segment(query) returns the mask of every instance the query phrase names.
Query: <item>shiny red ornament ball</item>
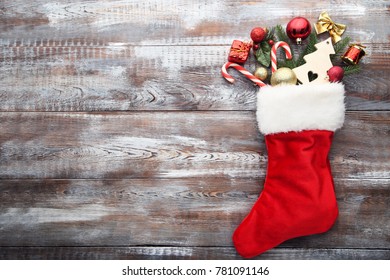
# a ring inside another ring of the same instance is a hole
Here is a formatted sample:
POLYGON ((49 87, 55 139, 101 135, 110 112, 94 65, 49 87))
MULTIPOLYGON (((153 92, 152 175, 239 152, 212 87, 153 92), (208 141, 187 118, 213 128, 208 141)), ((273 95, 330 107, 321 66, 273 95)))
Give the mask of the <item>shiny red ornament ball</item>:
POLYGON ((271 38, 268 42, 269 45, 272 46, 274 45, 274 42, 271 38))
POLYGON ((259 49, 259 45, 257 44, 253 44, 253 50, 256 51, 259 49))
POLYGON ((260 27, 257 27, 253 28, 250 34, 250 36, 252 40, 255 44, 260 42, 263 41, 266 35, 266 30, 264 28, 260 27))
POLYGON ((301 44, 301 41, 305 39, 310 35, 311 31, 311 25, 309 21, 305 18, 301 17, 294 17, 288 24, 286 28, 286 32, 289 38, 293 40, 298 44, 301 44))
POLYGON ((344 73, 344 71, 342 67, 336 66, 332 66, 327 72, 329 79, 330 82, 339 82, 343 79, 344 73))

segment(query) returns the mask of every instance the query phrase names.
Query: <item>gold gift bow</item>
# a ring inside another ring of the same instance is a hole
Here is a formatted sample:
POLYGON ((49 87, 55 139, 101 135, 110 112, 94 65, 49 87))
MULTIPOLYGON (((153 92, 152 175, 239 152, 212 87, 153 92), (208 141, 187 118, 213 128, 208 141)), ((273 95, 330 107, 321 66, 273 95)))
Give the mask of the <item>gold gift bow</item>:
POLYGON ((341 36, 344 32, 346 28, 346 25, 342 24, 334 23, 329 16, 327 12, 322 12, 319 17, 319 19, 315 25, 315 27, 317 34, 320 34, 326 31, 329 31, 329 33, 332 38, 333 43, 336 43, 341 40, 341 36))

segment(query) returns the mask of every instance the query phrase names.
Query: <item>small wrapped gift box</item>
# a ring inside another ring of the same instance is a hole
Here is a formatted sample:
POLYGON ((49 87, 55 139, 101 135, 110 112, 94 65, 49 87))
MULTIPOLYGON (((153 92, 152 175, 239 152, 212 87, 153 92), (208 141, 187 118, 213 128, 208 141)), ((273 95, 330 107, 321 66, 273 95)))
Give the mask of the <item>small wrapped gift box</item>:
POLYGON ((244 64, 248 58, 251 47, 251 43, 243 42, 238 40, 234 40, 232 44, 229 52, 228 61, 231 62, 235 63, 244 64))

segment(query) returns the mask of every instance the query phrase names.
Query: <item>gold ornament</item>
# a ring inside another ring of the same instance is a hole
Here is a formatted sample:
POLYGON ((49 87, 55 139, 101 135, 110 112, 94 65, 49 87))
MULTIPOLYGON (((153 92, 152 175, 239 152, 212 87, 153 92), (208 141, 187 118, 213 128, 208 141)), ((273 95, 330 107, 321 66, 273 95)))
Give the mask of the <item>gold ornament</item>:
POLYGON ((346 28, 346 25, 342 24, 334 23, 329 16, 327 12, 322 12, 319 17, 319 19, 315 25, 315 29, 318 35, 324 32, 329 31, 330 36, 332 37, 332 41, 334 44, 341 40, 341 36, 344 32, 346 28))
POLYGON ((284 67, 278 69, 272 74, 271 78, 271 82, 270 80, 272 86, 291 85, 295 85, 297 82, 297 78, 295 74, 291 69, 284 67))
POLYGON ((263 81, 267 78, 268 74, 268 72, 266 68, 262 67, 258 67, 258 69, 257 67, 254 73, 254 76, 261 80, 262 81, 263 81))

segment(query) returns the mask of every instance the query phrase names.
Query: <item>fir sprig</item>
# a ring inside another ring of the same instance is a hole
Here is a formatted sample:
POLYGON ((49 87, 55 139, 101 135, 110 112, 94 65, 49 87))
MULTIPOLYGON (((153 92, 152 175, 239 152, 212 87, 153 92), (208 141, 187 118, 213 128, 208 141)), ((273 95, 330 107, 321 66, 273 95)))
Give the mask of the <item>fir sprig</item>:
POLYGON ((349 75, 354 74, 360 72, 361 68, 360 69, 360 65, 351 65, 343 67, 344 71, 344 75, 349 75))
POLYGON ((275 40, 275 27, 270 27, 272 28, 267 28, 268 30, 267 34, 265 38, 266 41, 273 40, 275 40))
POLYGON ((336 55, 341 54, 341 52, 343 52, 349 44, 351 40, 352 39, 348 36, 342 39, 334 45, 334 47, 336 55))
POLYGON ((345 51, 345 50, 349 44, 351 40, 351 38, 347 36, 342 39, 334 45, 335 54, 330 55, 332 62, 336 62, 339 58, 345 51))
MULTIPOLYGON (((281 25, 277 25, 275 28, 275 33, 278 40, 279 41, 283 41, 287 43, 290 43, 290 40, 285 30, 281 25)), ((285 67, 292 69, 296 67, 296 62, 293 57, 293 59, 289 60, 285 59, 281 60, 278 60, 278 68, 285 67)))
POLYGON ((278 40, 279 41, 283 41, 287 43, 291 42, 290 41, 289 37, 288 36, 285 31, 285 30, 281 25, 277 25, 275 28, 275 33, 278 40))
POLYGON ((280 67, 286 67, 292 69, 296 67, 296 62, 293 58, 291 59, 284 59, 284 61, 278 62, 278 65, 280 65, 280 67))
POLYGON ((297 60, 296 61, 296 67, 300 66, 304 64, 305 64, 304 56, 316 51, 315 43, 316 44, 318 43, 318 39, 315 33, 313 32, 309 35, 308 39, 308 43, 305 48, 300 54, 297 60))

